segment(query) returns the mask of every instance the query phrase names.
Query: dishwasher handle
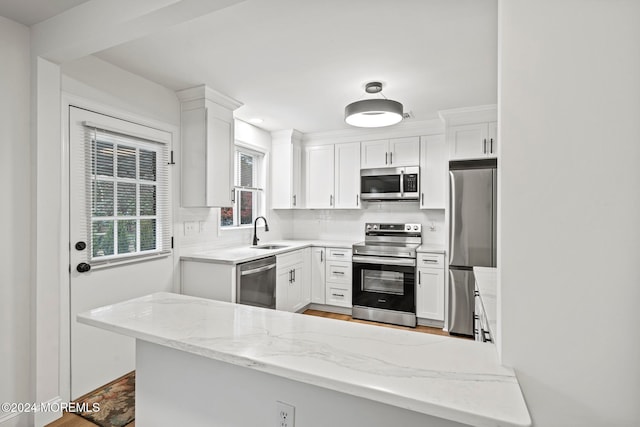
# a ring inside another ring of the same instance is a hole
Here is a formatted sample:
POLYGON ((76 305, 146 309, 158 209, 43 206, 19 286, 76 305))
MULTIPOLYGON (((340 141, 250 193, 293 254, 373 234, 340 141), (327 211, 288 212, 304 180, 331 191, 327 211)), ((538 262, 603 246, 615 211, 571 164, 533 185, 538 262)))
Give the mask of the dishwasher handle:
POLYGON ((267 271, 276 267, 276 264, 270 264, 272 265, 268 265, 260 267, 254 269, 246 270, 241 271, 241 276, 267 271))

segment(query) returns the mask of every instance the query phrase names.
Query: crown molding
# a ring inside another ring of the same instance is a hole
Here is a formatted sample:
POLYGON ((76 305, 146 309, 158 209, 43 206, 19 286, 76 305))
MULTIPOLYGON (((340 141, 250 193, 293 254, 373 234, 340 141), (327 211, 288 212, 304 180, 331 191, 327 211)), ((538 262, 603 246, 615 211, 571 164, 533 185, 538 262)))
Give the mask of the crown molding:
POLYGON ((415 136, 443 134, 445 130, 444 123, 440 118, 428 120, 418 121, 404 121, 397 125, 381 128, 356 128, 303 134, 302 141, 307 144, 310 143, 326 143, 357 142, 367 140, 385 139, 415 136))
POLYGON ((497 121, 497 104, 488 104, 479 106, 459 108, 439 111, 439 115, 447 126, 471 123, 475 123, 489 121, 497 121))
POLYGON ((178 98, 182 103, 186 102, 204 99, 208 100, 230 110, 234 110, 242 106, 243 103, 217 91, 203 84, 193 87, 175 92, 178 98))

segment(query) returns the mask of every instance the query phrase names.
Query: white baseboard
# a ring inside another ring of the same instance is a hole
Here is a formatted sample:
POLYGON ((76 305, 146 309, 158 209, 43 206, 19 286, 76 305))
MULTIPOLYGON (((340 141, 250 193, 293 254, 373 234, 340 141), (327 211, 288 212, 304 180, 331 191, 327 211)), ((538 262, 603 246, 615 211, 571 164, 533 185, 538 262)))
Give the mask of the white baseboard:
MULTIPOLYGON (((62 417, 62 409, 57 411, 47 412, 35 412, 34 427, 43 427, 62 417)), ((57 407, 59 409, 62 401, 61 396, 56 397, 46 402, 46 405, 57 407)))
POLYGON ((17 413, 10 413, 0 416, 0 427, 25 427, 30 425, 30 418, 28 413, 21 413, 15 412, 17 413))

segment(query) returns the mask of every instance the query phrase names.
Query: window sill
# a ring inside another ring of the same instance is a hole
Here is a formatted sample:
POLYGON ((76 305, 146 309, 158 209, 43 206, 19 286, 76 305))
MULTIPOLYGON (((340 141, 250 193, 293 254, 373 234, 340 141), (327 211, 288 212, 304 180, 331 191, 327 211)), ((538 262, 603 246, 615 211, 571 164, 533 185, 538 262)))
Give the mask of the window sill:
MULTIPOLYGON (((240 230, 253 230, 254 226, 252 225, 243 225, 241 226, 224 226, 226 227, 219 226, 220 233, 221 232, 233 231, 240 230)), ((259 230, 264 230, 264 225, 258 225, 257 228, 259 230)))

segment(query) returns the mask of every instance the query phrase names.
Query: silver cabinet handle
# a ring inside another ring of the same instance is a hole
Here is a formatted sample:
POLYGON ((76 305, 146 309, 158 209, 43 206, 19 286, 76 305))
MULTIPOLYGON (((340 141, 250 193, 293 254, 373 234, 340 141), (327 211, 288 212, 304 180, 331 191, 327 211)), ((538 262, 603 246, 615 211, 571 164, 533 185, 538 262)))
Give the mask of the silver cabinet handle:
POLYGON ((438 263, 438 260, 428 259, 424 259, 422 260, 426 263, 438 263))
POLYGON ((485 154, 487 153, 486 148, 487 142, 486 137, 483 141, 483 153, 485 154))
POLYGON ((357 194, 356 197, 356 206, 359 206, 359 194, 357 194))
POLYGON ((389 158, 390 156, 390 160, 389 164, 393 164, 393 154, 391 151, 389 158))
POLYGON ((333 206, 333 195, 330 195, 330 206, 333 206))
POLYGON ((389 153, 385 152, 385 165, 388 164, 388 154, 389 153))
POLYGON ((333 296, 338 297, 344 297, 344 294, 340 294, 332 293, 333 296))
POLYGON ((296 200, 297 198, 295 194, 293 196, 293 206, 295 207, 297 204, 297 200, 296 200))
POLYGON ((292 269, 293 277, 293 282, 297 281, 296 280, 296 276, 295 271, 296 273, 295 268, 293 271, 292 269))
POLYGON ((418 285, 422 286, 421 285, 421 274, 422 273, 418 272, 418 285))
POLYGON ((335 271, 331 273, 334 273, 332 274, 339 275, 343 275, 346 273, 339 271, 335 271))
POLYGON ((421 206, 424 206, 424 193, 421 193, 421 206))
POLYGON ((490 150, 489 152, 493 154, 493 138, 491 138, 490 141, 490 150))
POLYGON ((324 262, 323 258, 324 254, 324 250, 321 250, 320 255, 321 255, 320 257, 320 261, 321 263, 324 262))

